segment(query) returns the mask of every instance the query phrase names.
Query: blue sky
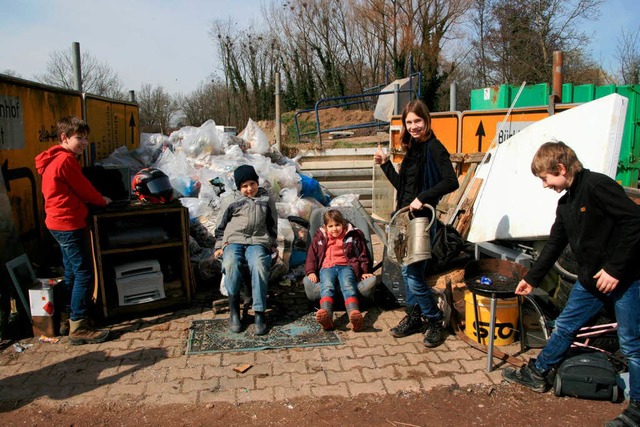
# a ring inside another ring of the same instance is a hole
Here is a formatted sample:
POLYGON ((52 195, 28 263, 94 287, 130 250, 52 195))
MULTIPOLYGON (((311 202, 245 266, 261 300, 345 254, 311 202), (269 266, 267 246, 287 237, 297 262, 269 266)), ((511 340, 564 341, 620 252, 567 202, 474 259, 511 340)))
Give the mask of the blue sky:
MULTIPOLYGON (((23 78, 32 79, 34 75, 44 73, 50 52, 68 49, 73 42, 79 42, 82 51, 88 51, 102 62, 106 62, 119 74, 127 90, 139 90, 143 83, 161 85, 171 93, 188 93, 196 89, 199 83, 209 80, 211 72, 220 68, 216 60, 216 49, 208 34, 211 22, 216 19, 232 19, 239 28, 248 28, 261 20, 261 0, 112 0, 105 2, 90 0, 0 0, 2 23, 0 27, 0 72, 9 69, 15 71, 23 78)), ((599 22, 587 25, 584 29, 592 35, 590 49, 608 71, 614 72, 616 44, 622 28, 634 32, 640 27, 640 0, 606 0, 602 8, 602 15, 599 22)))
POLYGON ((75 42, 80 43, 81 52, 88 51, 101 62, 106 62, 119 74, 127 90, 139 90, 143 83, 161 85, 171 93, 181 92, 186 93, 195 90, 200 82, 209 81, 211 72, 220 68, 216 60, 216 49, 208 33, 213 20, 231 18, 241 28, 247 28, 260 17, 260 0, 152 0, 110 0, 106 2, 90 0, 0 0, 1 25, 0 30, 0 72, 8 69, 13 70, 26 80, 45 71, 50 52, 66 50, 75 42))

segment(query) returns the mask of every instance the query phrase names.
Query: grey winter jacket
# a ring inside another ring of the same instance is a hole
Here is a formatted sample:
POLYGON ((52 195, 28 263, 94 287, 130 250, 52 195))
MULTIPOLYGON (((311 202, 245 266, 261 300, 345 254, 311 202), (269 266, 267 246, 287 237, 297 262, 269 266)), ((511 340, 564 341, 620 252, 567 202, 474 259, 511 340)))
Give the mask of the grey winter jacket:
POLYGON ((274 201, 265 189, 260 187, 255 197, 250 198, 243 195, 237 189, 229 196, 223 198, 221 209, 223 215, 215 232, 215 249, 222 249, 228 244, 262 245, 270 249, 277 247, 277 213, 274 201))

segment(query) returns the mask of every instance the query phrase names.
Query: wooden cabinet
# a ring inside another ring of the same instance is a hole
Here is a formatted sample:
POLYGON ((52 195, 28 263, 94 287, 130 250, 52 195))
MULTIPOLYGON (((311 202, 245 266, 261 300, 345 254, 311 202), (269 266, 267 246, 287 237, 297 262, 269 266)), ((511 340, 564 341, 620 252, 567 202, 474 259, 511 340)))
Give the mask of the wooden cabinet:
POLYGON ((92 214, 92 236, 97 284, 97 300, 106 318, 118 314, 135 313, 190 303, 194 285, 188 251, 189 227, 188 210, 176 202, 171 204, 134 205, 115 211, 108 210, 92 214), (119 299, 116 272, 116 267, 135 262, 149 263, 157 261, 160 267, 165 297, 161 299, 130 305, 123 305, 119 299))

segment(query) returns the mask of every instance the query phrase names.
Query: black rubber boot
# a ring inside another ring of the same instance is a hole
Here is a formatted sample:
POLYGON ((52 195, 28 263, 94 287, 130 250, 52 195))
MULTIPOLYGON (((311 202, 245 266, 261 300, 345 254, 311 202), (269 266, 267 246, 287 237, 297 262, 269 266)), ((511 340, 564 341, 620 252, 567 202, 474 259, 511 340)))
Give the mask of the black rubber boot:
POLYGON ((266 316, 264 312, 255 312, 255 335, 264 335, 267 333, 267 329, 266 316))
POLYGON ((406 316, 400 321, 398 325, 390 330, 392 336, 398 338, 407 336, 416 333, 421 332, 422 328, 422 320, 420 307, 417 304, 412 307, 406 307, 406 316))
POLYGON ((241 332, 242 328, 241 320, 240 315, 240 300, 239 296, 235 296, 229 295, 229 311, 230 315, 229 320, 229 330, 232 332, 237 333, 241 332))

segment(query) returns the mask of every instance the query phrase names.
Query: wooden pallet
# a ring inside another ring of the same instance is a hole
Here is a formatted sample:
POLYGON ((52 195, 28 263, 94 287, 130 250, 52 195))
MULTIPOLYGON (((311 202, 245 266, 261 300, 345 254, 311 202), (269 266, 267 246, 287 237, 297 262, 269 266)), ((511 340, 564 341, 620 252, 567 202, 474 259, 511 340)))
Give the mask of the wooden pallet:
POLYGON ((437 207, 438 217, 443 223, 452 225, 459 231, 464 239, 468 233, 471 221, 473 205, 482 185, 482 179, 475 177, 475 172, 479 163, 484 159, 486 153, 472 153, 468 154, 456 153, 450 156, 454 166, 459 175, 459 187, 456 191, 449 194, 443 198, 437 207))

